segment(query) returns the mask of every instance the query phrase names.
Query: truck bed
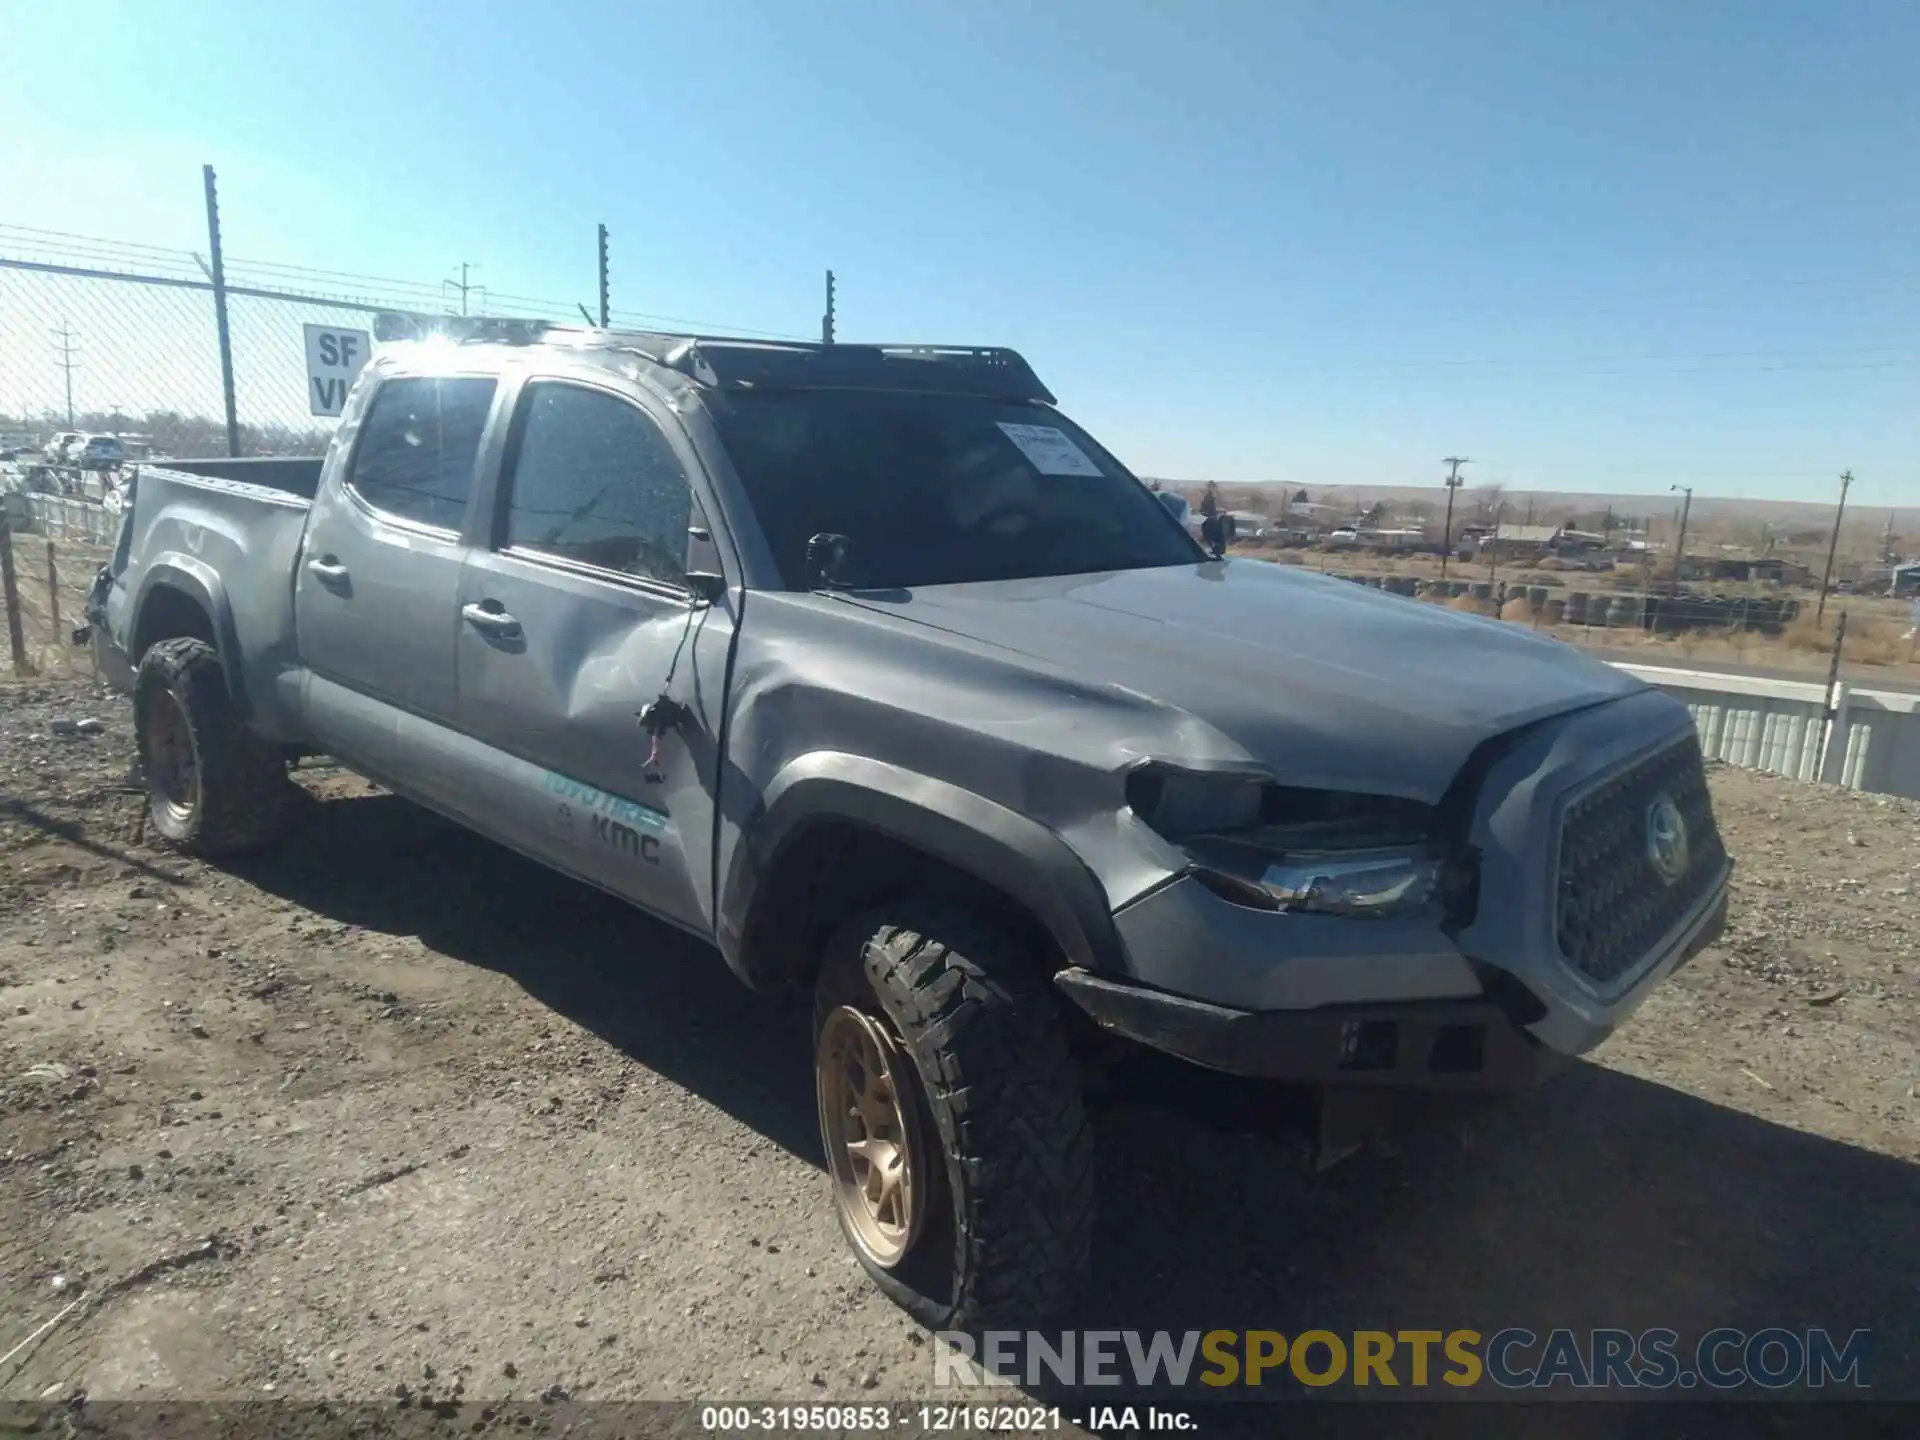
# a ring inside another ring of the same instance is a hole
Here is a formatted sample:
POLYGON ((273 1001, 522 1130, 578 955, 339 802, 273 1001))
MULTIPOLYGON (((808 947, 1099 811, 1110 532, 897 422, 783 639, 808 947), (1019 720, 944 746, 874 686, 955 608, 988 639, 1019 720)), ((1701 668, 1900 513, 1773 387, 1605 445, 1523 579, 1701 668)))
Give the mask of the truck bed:
POLYGON ((296 669, 292 601, 293 576, 320 461, 315 460, 191 461, 194 470, 144 464, 135 472, 130 499, 103 587, 88 611, 103 675, 127 686, 146 637, 131 633, 134 616, 162 613, 142 600, 156 587, 168 587, 212 617, 215 638, 245 712, 263 733, 293 743, 301 739, 294 711, 279 700, 280 679, 296 669), (305 483, 307 497, 289 488, 305 483))
POLYGON ((308 500, 316 494, 324 463, 323 457, 249 457, 169 460, 163 465, 141 465, 140 472, 164 469, 174 473, 253 484, 308 500))

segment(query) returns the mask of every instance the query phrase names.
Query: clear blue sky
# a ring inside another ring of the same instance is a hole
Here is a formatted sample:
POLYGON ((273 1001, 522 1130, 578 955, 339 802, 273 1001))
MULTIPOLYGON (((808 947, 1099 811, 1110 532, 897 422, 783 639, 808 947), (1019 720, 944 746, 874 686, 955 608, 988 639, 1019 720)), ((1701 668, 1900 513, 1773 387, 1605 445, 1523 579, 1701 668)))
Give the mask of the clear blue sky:
POLYGON ((616 307, 801 333, 817 330, 822 269, 839 272, 842 337, 1002 342, 1025 350, 1070 410, 1145 474, 1301 483, 1433 483, 1450 452, 1512 486, 1828 498, 1848 465, 1863 505, 1920 504, 1920 5, 1617 0, 1600 3, 1144 3, 1140 0, 621 3, 263 4, 1 0, 0 221, 195 248, 205 245, 198 165, 218 165, 231 255, 433 281, 466 258, 496 290, 591 300, 595 222, 612 228, 616 307))

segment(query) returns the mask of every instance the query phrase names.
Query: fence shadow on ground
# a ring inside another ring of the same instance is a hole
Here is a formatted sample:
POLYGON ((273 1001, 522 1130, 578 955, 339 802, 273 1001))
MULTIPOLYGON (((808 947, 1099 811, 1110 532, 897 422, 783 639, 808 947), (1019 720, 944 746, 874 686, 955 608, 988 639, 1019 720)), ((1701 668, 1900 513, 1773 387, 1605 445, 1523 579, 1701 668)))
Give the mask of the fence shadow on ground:
MULTIPOLYGON (((1920 1167, 1790 1129, 1592 1064, 1579 1063, 1542 1088, 1509 1098, 1407 1097, 1397 1153, 1370 1152, 1322 1175, 1309 1171, 1285 1092, 1218 1080, 1181 1067, 1148 1065, 1134 1070, 1098 1114, 1104 1191, 1093 1287, 1078 1324, 1116 1329, 1458 1329, 1667 1326, 1691 1336, 1717 1325, 1874 1328, 1877 1393, 1920 1396, 1914 1321, 1920 1302, 1912 1239, 1920 1233, 1920 1167)), ((532 996, 806 1160, 819 1165, 804 1010, 748 995, 708 946, 387 795, 328 801, 293 844, 233 868, 260 887, 339 922, 419 937, 438 952, 509 975, 532 996)))

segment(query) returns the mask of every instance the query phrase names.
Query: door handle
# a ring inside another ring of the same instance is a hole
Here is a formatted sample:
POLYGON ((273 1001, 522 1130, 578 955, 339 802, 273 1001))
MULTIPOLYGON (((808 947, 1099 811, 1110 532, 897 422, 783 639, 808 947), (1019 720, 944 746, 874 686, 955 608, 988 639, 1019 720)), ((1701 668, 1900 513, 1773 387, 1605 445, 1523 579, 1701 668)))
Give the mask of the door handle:
POLYGON ((499 637, 511 637, 521 634, 521 626, 517 619, 502 609, 497 608, 497 601, 464 605, 460 613, 466 621, 487 634, 499 637))
POLYGON ((309 560, 307 564, 308 570, 324 582, 335 583, 347 579, 349 573, 346 567, 329 555, 309 560))

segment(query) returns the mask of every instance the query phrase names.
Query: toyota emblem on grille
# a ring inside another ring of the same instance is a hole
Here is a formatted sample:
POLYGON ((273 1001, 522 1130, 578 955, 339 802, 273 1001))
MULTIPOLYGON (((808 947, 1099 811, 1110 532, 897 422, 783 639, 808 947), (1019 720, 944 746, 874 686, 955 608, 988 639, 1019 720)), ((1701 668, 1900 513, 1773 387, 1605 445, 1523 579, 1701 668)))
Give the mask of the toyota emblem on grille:
POLYGON ((1647 809, 1645 824, 1647 858, 1651 867, 1664 883, 1671 885, 1679 881, 1688 869, 1689 845, 1686 823, 1677 805, 1669 795, 1662 793, 1657 795, 1647 809))

